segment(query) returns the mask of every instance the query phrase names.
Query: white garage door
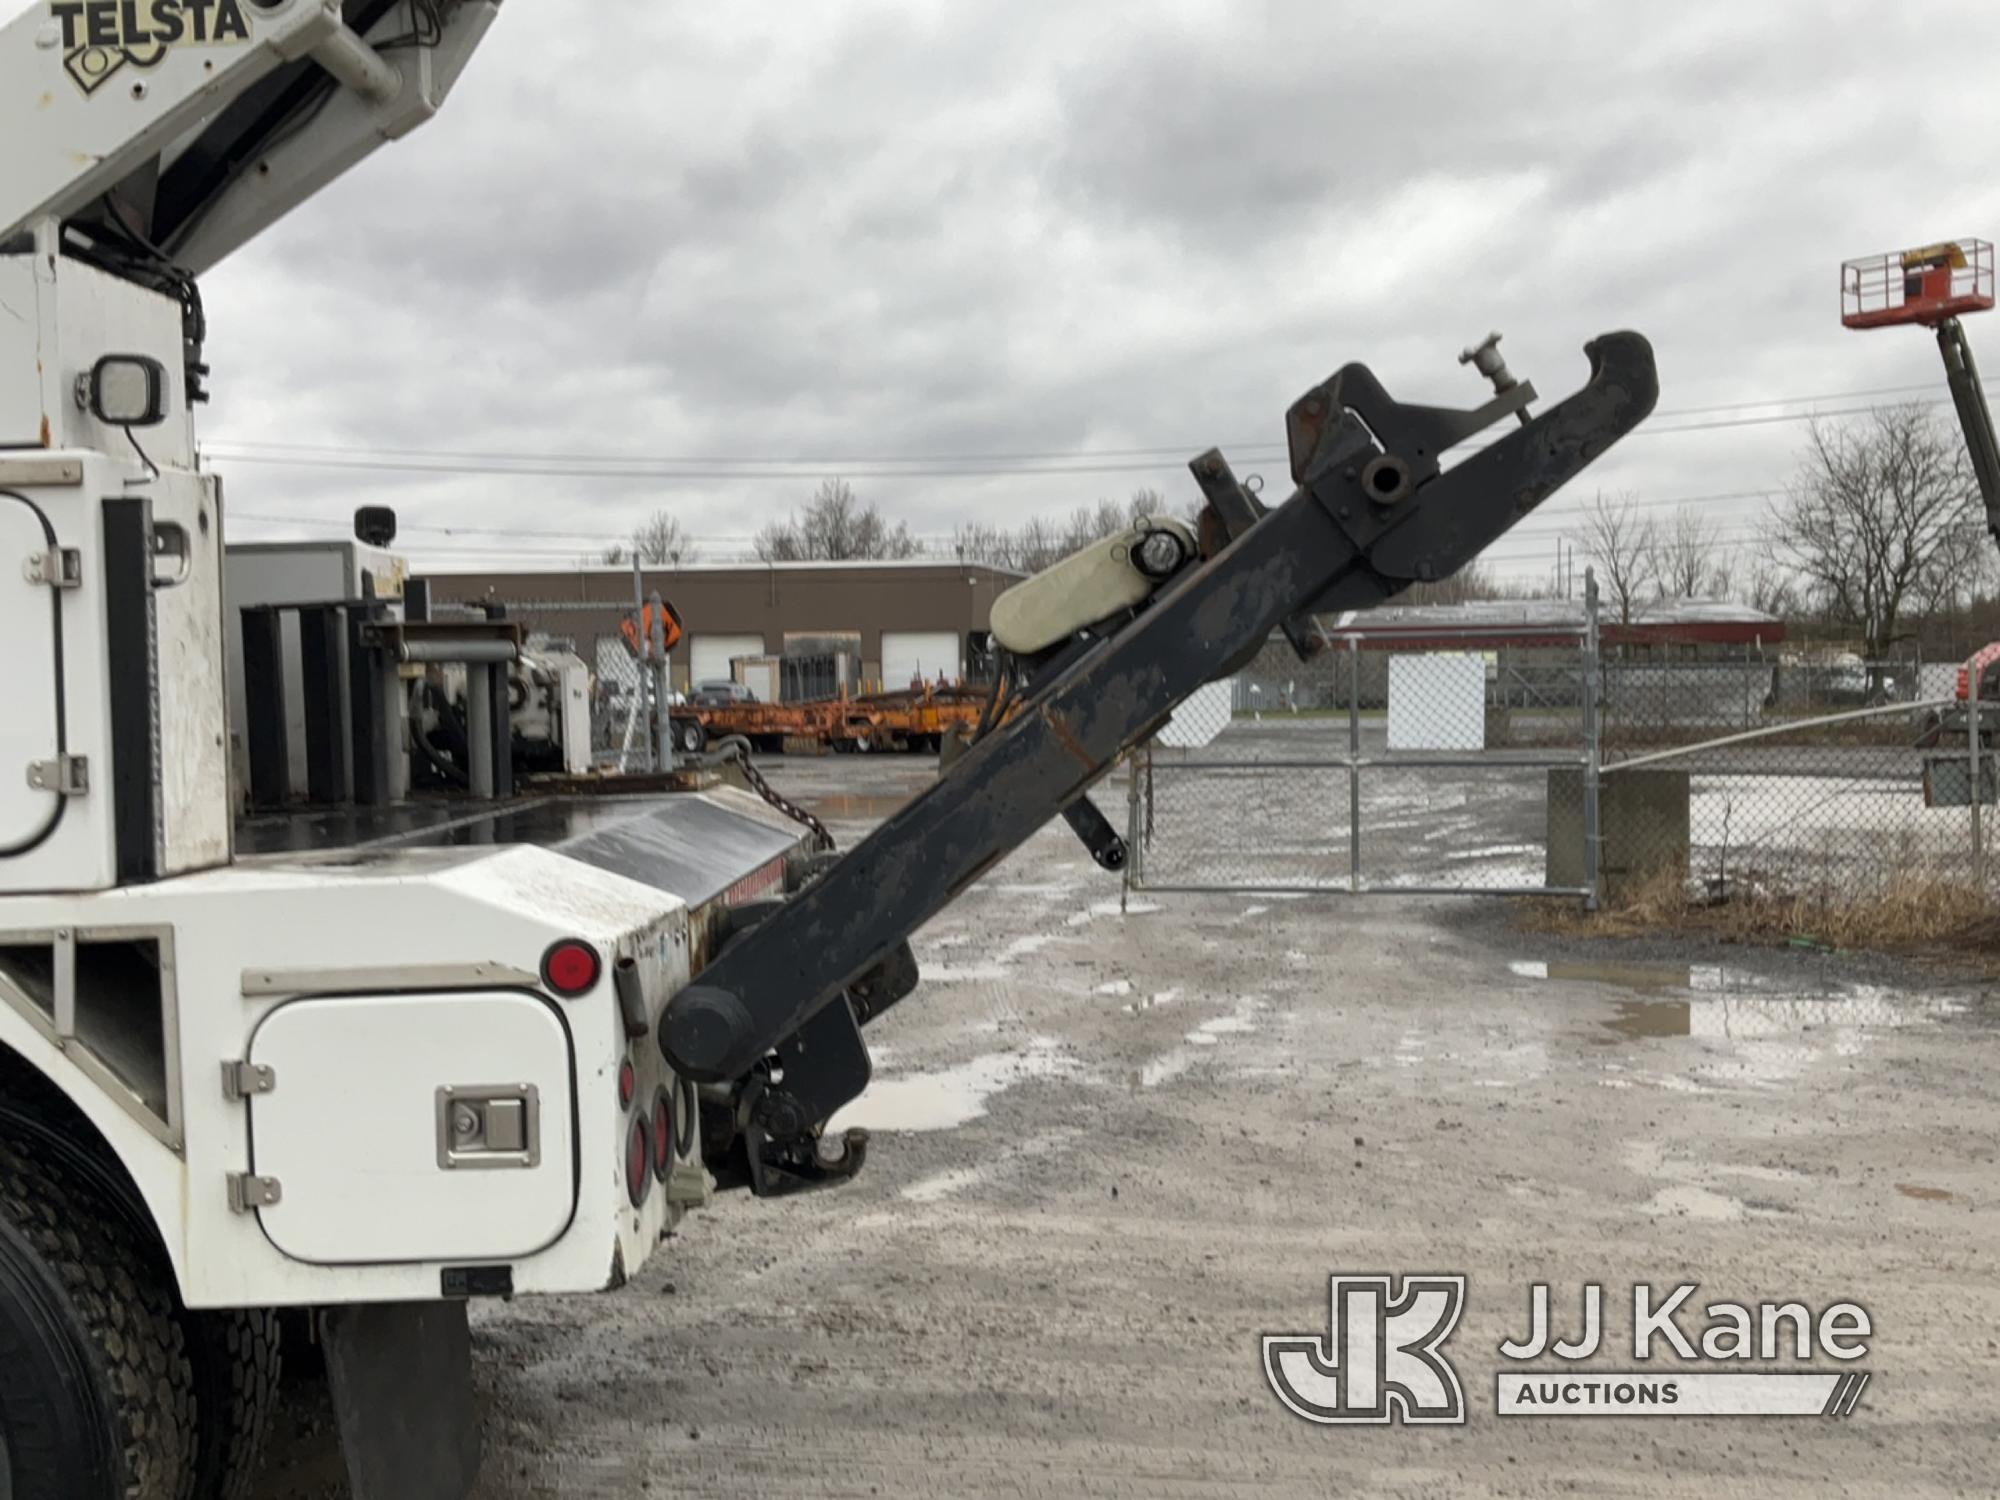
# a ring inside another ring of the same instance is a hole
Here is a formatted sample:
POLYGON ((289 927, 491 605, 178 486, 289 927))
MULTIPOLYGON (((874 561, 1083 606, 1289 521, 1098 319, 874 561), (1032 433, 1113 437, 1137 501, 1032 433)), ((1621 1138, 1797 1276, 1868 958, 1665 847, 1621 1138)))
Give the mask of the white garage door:
POLYGON ((697 634, 690 637, 691 681, 697 684, 706 681, 732 680, 731 659, 736 657, 763 655, 764 641, 762 635, 744 634, 697 634))
POLYGON ((941 676, 954 680, 962 675, 959 636, 954 632, 884 632, 882 639, 882 681, 886 690, 901 690, 917 679, 935 683, 941 676))

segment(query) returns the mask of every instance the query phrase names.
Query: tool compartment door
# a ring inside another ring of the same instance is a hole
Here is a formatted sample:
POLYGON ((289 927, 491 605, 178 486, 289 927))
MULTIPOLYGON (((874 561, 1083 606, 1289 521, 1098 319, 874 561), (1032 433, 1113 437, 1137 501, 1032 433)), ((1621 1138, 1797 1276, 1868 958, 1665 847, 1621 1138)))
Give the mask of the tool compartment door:
POLYGON ((58 614, 59 593, 47 584, 29 581, 23 569, 30 559, 49 553, 52 543, 42 512, 23 496, 0 488, 0 642, 4 642, 13 686, 0 719, 0 857, 21 854, 42 840, 60 813, 58 793, 29 785, 28 767, 37 762, 53 763, 61 750, 58 614))
POLYGON ((248 1061, 271 1072, 268 1090, 250 1096, 252 1172, 278 1183, 278 1200, 257 1210, 267 1238, 284 1254, 315 1265, 513 1259, 543 1250, 567 1231, 578 1189, 573 1048, 561 1014, 542 997, 513 991, 331 996, 290 1001, 269 1012, 254 1033, 248 1061))

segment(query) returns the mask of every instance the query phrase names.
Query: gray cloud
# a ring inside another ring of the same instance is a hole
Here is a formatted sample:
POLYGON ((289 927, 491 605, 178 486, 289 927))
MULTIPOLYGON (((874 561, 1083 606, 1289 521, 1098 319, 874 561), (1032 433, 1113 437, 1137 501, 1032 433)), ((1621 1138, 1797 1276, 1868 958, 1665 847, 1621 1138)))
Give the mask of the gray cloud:
MULTIPOLYGON (((1834 265, 1845 254, 2000 226, 2000 183, 1985 164, 1997 14, 1961 5, 1604 5, 1066 4, 991 0, 764 9, 512 0, 439 120, 383 152, 210 276, 215 440, 386 448, 740 456, 1006 453, 1256 443, 1243 467, 1281 476, 1274 449, 1285 404, 1343 360, 1365 359, 1401 394, 1470 403, 1479 387, 1452 362, 1460 345, 1499 325, 1516 368, 1554 397, 1582 378, 1581 342, 1606 326, 1639 326, 1658 347, 1668 409, 1936 380, 1935 356, 1921 336, 1843 334, 1836 322, 1834 265)), ((238 514, 337 519, 360 501, 388 501, 413 524, 613 536, 664 502, 719 555, 804 496, 816 478, 660 481, 400 474, 224 464, 238 514)), ((856 480, 857 488, 929 534, 1186 480, 1165 460, 1131 472, 856 480)), ((1800 433, 1785 424, 1634 439, 1592 477, 1659 498, 1780 484, 1800 433)), ((411 533, 439 562, 489 547, 582 552, 585 540, 411 533)), ((1500 545, 1510 566, 1538 566, 1574 497, 1500 545)))

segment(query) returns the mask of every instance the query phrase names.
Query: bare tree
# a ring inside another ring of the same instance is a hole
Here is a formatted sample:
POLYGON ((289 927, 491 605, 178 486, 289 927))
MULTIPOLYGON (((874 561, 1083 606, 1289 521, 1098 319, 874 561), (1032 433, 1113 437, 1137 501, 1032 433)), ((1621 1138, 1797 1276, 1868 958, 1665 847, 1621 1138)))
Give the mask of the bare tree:
MULTIPOLYGON (((1124 510, 1128 525, 1150 516, 1171 515, 1176 514, 1176 510, 1158 489, 1150 486, 1142 486, 1133 491, 1124 510)), ((1197 501, 1190 507, 1183 507, 1182 512, 1198 512, 1201 502, 1197 501)), ((1192 513, 1187 513, 1183 518, 1192 519, 1192 513)))
POLYGON ((632 547, 641 562, 648 565, 681 564, 696 561, 699 554, 681 521, 664 509, 655 511, 634 533, 632 547))
POLYGON ((1143 488, 1135 490, 1125 505, 1103 498, 1091 506, 1078 507, 1059 523, 1033 518, 1016 528, 1000 528, 978 523, 957 527, 952 544, 961 559, 1031 573, 1038 571, 1096 540, 1124 531, 1146 517, 1178 515, 1191 523, 1201 507, 1198 500, 1177 512, 1156 489, 1143 488))
POLYGON ((1038 518, 1032 518, 1018 527, 1008 528, 981 523, 962 525, 955 529, 952 546, 961 561, 1028 573, 1037 572, 1059 560, 1074 548, 1068 544, 1068 525, 1057 526, 1038 518))
POLYGON ((608 545, 595 556, 594 561, 606 566, 619 566, 631 563, 635 556, 641 563, 654 566, 691 563, 699 559, 699 549, 691 541, 681 520, 660 508, 636 530, 630 542, 608 545))
POLYGON ((1653 570, 1660 597, 1670 599, 1694 599, 1726 591, 1728 569, 1717 566, 1717 549, 1720 538, 1719 528, 1696 508, 1682 505, 1667 525, 1654 528, 1653 570))
POLYGON ((835 561, 855 559, 899 559, 913 556, 921 549, 904 522, 889 523, 873 503, 863 505, 844 479, 824 479, 804 506, 783 521, 767 524, 756 536, 753 547, 761 561, 835 561))
POLYGON ((1475 560, 1444 579, 1415 582, 1391 601, 1398 605, 1457 605, 1479 600, 1496 599, 1516 596, 1498 578, 1487 564, 1475 560))
POLYGON ((1150 516, 1175 517, 1192 525, 1196 524, 1207 502, 1198 492, 1194 492, 1177 505, 1157 489, 1146 485, 1134 490, 1128 501, 1126 509, 1128 523, 1133 523, 1150 516))
POLYGON ((1635 500, 1629 493, 1610 499, 1600 490, 1584 515, 1584 546, 1617 610, 1620 624, 1630 625, 1637 605, 1651 592, 1657 575, 1657 548, 1654 522, 1640 515, 1635 500))
POLYGON ((1135 512, 1132 507, 1120 505, 1107 499, 1100 499, 1093 508, 1080 508, 1074 512, 1065 528, 1065 544, 1068 551, 1073 551, 1101 538, 1114 535, 1127 530, 1147 513, 1142 510, 1135 512))
POLYGON ((1983 517, 1962 441, 1920 406, 1878 410, 1867 422, 1837 427, 1814 424, 1787 498, 1771 512, 1771 529, 1778 552, 1799 577, 1815 606, 1862 636, 1867 657, 1881 659, 1912 617, 1952 604, 1976 586, 1985 567, 1983 517))
POLYGON ((1781 619, 1799 612, 1801 602, 1796 578, 1784 566, 1760 557, 1749 569, 1743 583, 1744 601, 1757 611, 1781 619))

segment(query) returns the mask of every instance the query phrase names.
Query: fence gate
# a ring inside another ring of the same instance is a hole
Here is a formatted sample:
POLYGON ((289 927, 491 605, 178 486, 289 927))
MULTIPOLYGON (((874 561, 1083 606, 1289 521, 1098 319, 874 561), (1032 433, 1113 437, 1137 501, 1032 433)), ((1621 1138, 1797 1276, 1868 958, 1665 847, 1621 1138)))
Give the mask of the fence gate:
POLYGON ((1283 647, 1265 651, 1242 675, 1189 701, 1152 746, 1135 756, 1128 785, 1128 881, 1133 889, 1193 891, 1472 893, 1590 895, 1595 878, 1594 635, 1588 611, 1582 625, 1517 629, 1419 629, 1331 635, 1323 652, 1303 663, 1283 647))

